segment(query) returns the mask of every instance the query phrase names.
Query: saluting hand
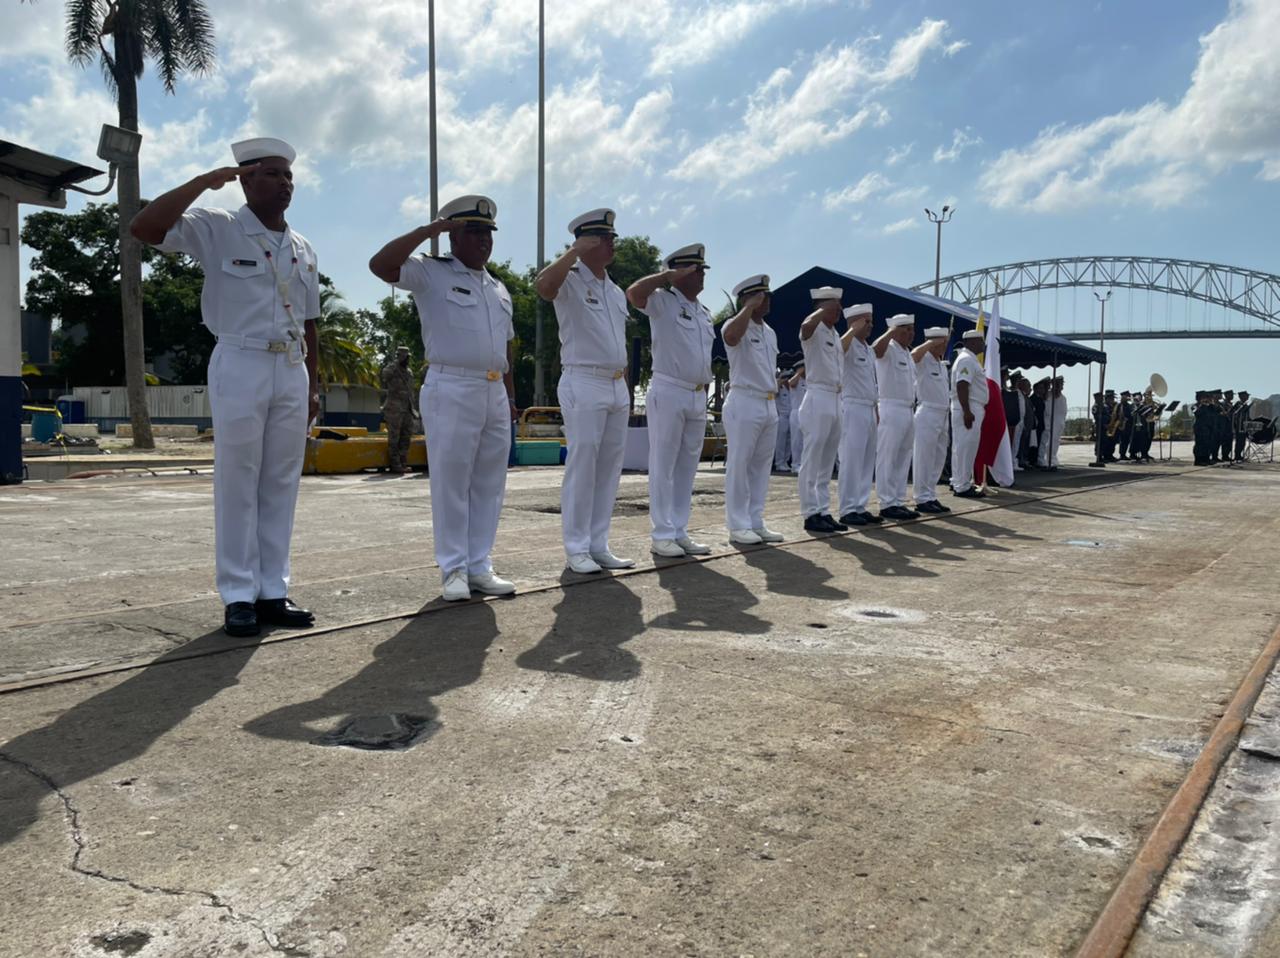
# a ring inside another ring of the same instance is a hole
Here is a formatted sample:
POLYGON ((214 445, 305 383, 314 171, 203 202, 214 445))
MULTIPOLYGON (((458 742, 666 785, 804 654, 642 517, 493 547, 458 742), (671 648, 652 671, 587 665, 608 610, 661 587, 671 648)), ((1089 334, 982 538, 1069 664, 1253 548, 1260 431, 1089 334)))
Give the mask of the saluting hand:
POLYGON ((202 184, 206 190, 215 190, 259 167, 260 163, 252 163, 241 166, 231 166, 218 168, 203 175, 202 184))
POLYGON ((598 247, 602 241, 600 236, 596 235, 584 235, 576 238, 571 247, 580 258, 585 253, 598 247))
POLYGON ((674 269, 668 269, 666 278, 668 282, 673 283, 680 281, 693 274, 699 268, 695 265, 686 266, 674 269))
POLYGON ((744 302, 743 308, 749 310, 752 317, 756 316, 763 307, 765 298, 763 292, 752 293, 744 302))

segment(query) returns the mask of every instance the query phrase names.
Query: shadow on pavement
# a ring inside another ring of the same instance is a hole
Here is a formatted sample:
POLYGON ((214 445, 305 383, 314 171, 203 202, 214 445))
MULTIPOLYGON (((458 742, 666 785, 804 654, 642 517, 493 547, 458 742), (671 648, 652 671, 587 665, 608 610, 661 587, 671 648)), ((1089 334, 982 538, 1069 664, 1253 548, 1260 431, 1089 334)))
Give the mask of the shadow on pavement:
POLYGON ((645 630, 639 597, 621 580, 595 580, 580 582, 581 577, 571 573, 561 575, 562 584, 567 585, 555 610, 555 619, 550 630, 535 646, 519 654, 515 663, 522 668, 547 672, 568 674, 599 681, 626 681, 637 677, 641 670, 640 660, 622 645, 645 630))

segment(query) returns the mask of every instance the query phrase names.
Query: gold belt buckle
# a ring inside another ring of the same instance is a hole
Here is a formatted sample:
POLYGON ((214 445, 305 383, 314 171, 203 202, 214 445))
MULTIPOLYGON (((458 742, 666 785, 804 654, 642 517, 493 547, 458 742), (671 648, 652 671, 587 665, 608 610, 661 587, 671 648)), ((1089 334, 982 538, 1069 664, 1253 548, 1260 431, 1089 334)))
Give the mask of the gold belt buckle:
POLYGON ((708 385, 704 384, 698 384, 693 387, 693 391, 705 391, 708 385))
POLYGON ((289 344, 283 341, 268 341, 268 351, 275 353, 282 353, 287 351, 289 344))
POLYGON ((774 400, 776 397, 776 393, 772 392, 767 392, 766 395, 767 400, 774 400))
POLYGON ((486 372, 486 379, 491 382, 499 381, 503 375, 496 371, 491 370, 486 372))
POLYGON ((625 373, 621 370, 618 370, 613 373, 612 379, 617 380, 622 379, 625 373))

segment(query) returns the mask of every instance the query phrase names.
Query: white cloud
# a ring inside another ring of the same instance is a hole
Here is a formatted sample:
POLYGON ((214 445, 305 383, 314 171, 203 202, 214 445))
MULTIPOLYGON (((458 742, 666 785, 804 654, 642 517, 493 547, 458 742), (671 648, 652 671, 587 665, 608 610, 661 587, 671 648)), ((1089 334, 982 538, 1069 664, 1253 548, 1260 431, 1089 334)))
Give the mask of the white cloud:
POLYGON ((913 141, 900 148, 891 149, 885 160, 886 166, 896 166, 910 155, 915 145, 913 141))
POLYGON ((1275 57, 1275 38, 1280 35, 1280 5, 1272 0, 1233 0, 1226 18, 1201 40, 1200 56, 1184 96, 1173 106, 1157 101, 1073 127, 1056 125, 1043 130, 1027 148, 1005 150, 983 173, 979 185, 987 201, 996 207, 1055 212, 1101 202, 1142 204, 1157 208, 1175 205, 1193 196, 1208 178, 1238 164, 1256 164, 1261 179, 1280 180, 1280 115, 1274 105, 1280 98, 1280 58, 1275 57))
POLYGON ((913 76, 928 53, 942 50, 947 29, 946 21, 925 19, 914 31, 896 41, 886 56, 876 57, 873 49, 880 38, 870 37, 846 46, 827 49, 812 58, 802 76, 790 68, 778 68, 750 94, 740 128, 714 137, 693 151, 671 172, 680 179, 717 179, 722 182, 740 179, 769 167, 789 156, 804 154, 845 139, 870 122, 882 124, 888 121, 888 111, 870 97, 913 76))
POLYGON ((969 132, 970 127, 963 130, 957 129, 953 131, 953 139, 950 147, 937 146, 934 151, 933 158, 934 163, 955 161, 968 147, 977 145, 982 143, 982 138, 978 136, 972 136, 969 132))
POLYGON ((874 195, 892 186, 891 182, 879 172, 872 172, 865 175, 854 185, 845 187, 838 191, 829 191, 824 194, 822 201, 824 209, 830 212, 844 207, 855 206, 866 201, 874 195))
POLYGON ((929 187, 926 185, 911 187, 905 187, 897 190, 885 197, 885 202, 891 204, 896 204, 908 202, 915 202, 924 198, 928 193, 929 187))
MULTIPOLYGON (((655 39, 661 37, 649 67, 650 75, 666 75, 680 69, 708 62, 735 46, 766 21, 790 10, 816 4, 810 0, 732 0, 726 3, 710 4, 695 12, 691 12, 687 3, 648 3, 648 24, 652 26, 661 18, 661 28, 653 33, 655 39)), ((611 1, 611 10, 626 8, 611 1)), ((834 0, 817 0, 817 3, 830 3, 834 0)))
POLYGON ((920 225, 919 218, 915 217, 907 217, 884 226, 882 232, 887 235, 890 235, 918 228, 920 225))

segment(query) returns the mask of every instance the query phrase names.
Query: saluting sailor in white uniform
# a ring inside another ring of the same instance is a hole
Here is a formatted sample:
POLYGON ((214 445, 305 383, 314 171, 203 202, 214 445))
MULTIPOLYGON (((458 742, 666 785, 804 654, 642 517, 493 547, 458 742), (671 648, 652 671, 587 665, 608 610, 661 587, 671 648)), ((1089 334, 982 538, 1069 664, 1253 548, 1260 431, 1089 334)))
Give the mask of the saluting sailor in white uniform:
POLYGON ((775 331, 765 322, 770 306, 769 276, 760 274, 739 282, 733 291, 738 312, 722 326, 721 333, 730 367, 730 389, 722 411, 727 444, 725 484, 725 509, 730 541, 741 545, 783 541, 783 536, 765 527, 764 512, 778 425, 776 364, 778 351, 775 331))
POLYGON ((775 403, 778 419, 773 470, 780 472, 789 471, 790 453, 790 418, 793 398, 789 380, 795 370, 779 369, 776 376, 777 392, 775 403))
POLYGON ((472 590, 500 596, 516 591, 513 583, 495 576, 490 559, 504 496, 512 423, 516 413, 509 347, 514 336, 512 300, 506 287, 484 268, 492 252, 496 205, 489 197, 469 194, 442 206, 436 221, 392 240, 370 259, 369 268, 378 277, 412 293, 419 316, 428 370, 420 395, 420 408, 426 433, 435 555, 443 579, 443 598, 448 601, 468 600, 472 590), (445 232, 449 234, 452 256, 411 255, 419 245, 445 232))
POLYGON ((257 138, 231 145, 238 166, 213 170, 151 201, 130 223, 132 235, 164 251, 187 253, 200 263, 205 275, 201 301, 202 320, 217 339, 207 372, 215 442, 214 492, 217 589, 225 605, 224 631, 237 636, 257 635, 262 624, 309 628, 314 616, 288 599, 290 540, 309 422, 318 410, 315 321, 320 315, 319 278, 316 255, 308 241, 291 229, 283 216, 292 199, 294 148, 275 138, 257 138), (247 202, 235 213, 218 209, 188 208, 205 190, 218 189, 239 177, 247 202))
POLYGON ((914 367, 909 348, 914 336, 914 315, 898 314, 888 319, 886 331, 873 344, 879 393, 879 423, 877 435, 876 484, 881 516, 888 519, 915 519, 920 514, 906 507, 908 473, 910 469, 914 439, 913 411, 916 389, 914 367))
POLYGON ((942 361, 949 341, 950 331, 945 327, 929 327, 924 331, 925 341, 912 350, 915 367, 917 402, 913 423, 914 433, 913 474, 915 507, 921 513, 939 514, 949 512, 949 508, 938 501, 936 487, 944 467, 949 443, 948 426, 950 394, 949 373, 942 361))
POLYGON ((987 494, 974 487, 974 463, 980 443, 981 430, 989 395, 989 389, 985 372, 973 350, 982 348, 983 333, 975 329, 966 331, 962 338, 963 345, 954 358, 952 369, 952 399, 951 410, 952 432, 952 474, 951 483, 954 494, 960 497, 983 497, 987 494))
POLYGON ((704 286, 706 266, 704 244, 690 244, 671 253, 664 262, 665 270, 638 280, 627 289, 627 299, 651 320, 653 375, 646 397, 649 448, 648 477, 652 534, 651 552, 661 557, 709 554, 711 547, 691 540, 687 532, 694 480, 705 437, 707 386, 711 379, 711 353, 714 329, 710 313, 697 298, 704 286))
POLYGON ((806 392, 799 412, 806 447, 799 473, 799 498, 806 531, 823 533, 847 530, 847 526, 835 521, 830 514, 830 485, 840 439, 840 394, 842 386, 844 351, 840 336, 834 328, 841 315, 840 299, 844 291, 833 287, 822 287, 810 291, 814 309, 801 324, 799 334, 805 361, 806 392))
POLYGON ((567 228, 575 237, 572 245, 537 276, 537 294, 554 303, 560 338, 562 371, 558 391, 567 444, 567 457, 561 490, 562 531, 568 570, 582 574, 633 567, 634 561, 613 556, 608 543, 610 523, 622 468, 629 412, 629 385, 625 377, 627 304, 625 295, 605 270, 614 259, 614 210, 597 208, 574 219, 567 228))
POLYGON ((841 424, 839 490, 840 523, 847 526, 882 523, 882 519, 867 510, 875 470, 878 417, 877 409, 878 391, 873 350, 867 341, 874 321, 871 304, 859 304, 843 310, 848 327, 841 339, 844 352, 841 399, 841 424))

